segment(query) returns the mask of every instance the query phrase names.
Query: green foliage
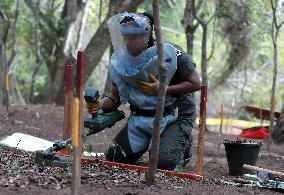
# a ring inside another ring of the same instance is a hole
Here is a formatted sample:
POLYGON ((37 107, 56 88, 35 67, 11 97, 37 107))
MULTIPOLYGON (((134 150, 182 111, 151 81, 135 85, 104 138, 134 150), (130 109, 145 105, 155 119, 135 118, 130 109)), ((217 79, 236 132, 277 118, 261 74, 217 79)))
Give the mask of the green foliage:
POLYGON ((47 73, 47 67, 43 65, 42 65, 38 74, 36 82, 34 95, 36 104, 38 102, 42 102, 46 96, 49 88, 51 84, 51 82, 49 76, 45 73, 47 73))
MULTIPOLYGON (((221 8, 218 11, 219 17, 215 17, 216 25, 216 36, 214 40, 215 48, 213 57, 208 63, 209 84, 216 82, 217 76, 222 74, 229 65, 224 65, 229 55, 230 49, 238 46, 236 40, 244 40, 241 36, 237 37, 235 36, 247 34, 251 37, 250 52, 244 62, 244 65, 235 69, 230 77, 228 82, 223 86, 219 86, 218 91, 210 92, 215 95, 209 96, 208 102, 212 111, 222 103, 230 108, 237 108, 233 113, 241 119, 249 119, 250 117, 240 109, 242 105, 251 104, 258 107, 270 109, 270 91, 272 83, 273 51, 271 35, 271 25, 272 19, 270 1, 256 0, 252 1, 243 1, 249 10, 248 19, 249 25, 243 28, 245 24, 242 25, 237 34, 233 34, 228 41, 228 33, 223 29, 225 24, 224 19, 219 19, 229 13, 235 18, 236 9, 225 10, 221 8)), ((54 4, 57 9, 52 12, 48 12, 52 1, 41 1, 40 9, 43 14, 40 25, 41 53, 45 57, 45 61, 41 67, 36 82, 36 88, 35 90, 36 102, 41 102, 47 94, 48 89, 51 84, 51 80, 47 65, 57 63, 55 56, 51 55, 54 49, 54 44, 59 47, 65 41, 63 32, 66 27, 65 21, 61 17, 64 1, 59 0, 55 0, 54 4)), ((16 75, 18 81, 17 85, 26 101, 28 98, 30 87, 32 71, 35 63, 34 28, 35 28, 34 16, 24 1, 20 1, 19 14, 17 26, 17 43, 16 47, 17 51, 16 69, 11 73, 16 75)), ((160 13, 163 37, 165 41, 169 41, 179 45, 186 51, 186 37, 184 33, 184 28, 181 22, 183 16, 185 4, 185 0, 175 0, 173 4, 169 5, 166 1, 160 1, 160 13)), ((102 21, 104 20, 108 12, 108 1, 102 1, 101 21, 99 21, 99 13, 100 1, 89 1, 90 4, 87 18, 83 45, 86 46, 88 42, 94 34, 102 21)), ((284 32, 283 26, 278 39, 279 52, 278 56, 280 65, 276 93, 277 105, 276 109, 279 111, 283 104, 284 90, 282 89, 284 74, 284 46, 283 44, 284 32)), ((104 57, 85 86, 97 86, 102 93, 104 81, 106 77, 109 52, 107 50, 104 57)), ((7 45, 7 56, 10 57, 12 46, 12 36, 11 25, 14 21, 15 1, 9 0, 1 0, 0 6, 5 12, 9 18, 10 26, 7 45)), ((197 65, 197 71, 200 72, 200 60, 202 33, 200 25, 195 34, 193 57, 197 65)), ((217 1, 204 1, 199 14, 203 12, 203 17, 207 20, 211 17, 214 12, 217 1)), ((207 52, 210 53, 213 39, 213 21, 208 26, 207 52)), ((152 0, 145 0, 143 4, 138 8, 138 12, 152 12, 152 0)), ((279 22, 283 20, 283 12, 284 6, 278 9, 279 13, 279 22)), ((228 3, 229 9, 237 5, 242 1, 234 1, 234 5, 228 3)), ((60 55, 60 53, 55 53, 55 55, 60 55)), ((18 97, 12 97, 13 100, 18 97)))
POLYGON ((177 173, 184 173, 185 171, 184 167, 180 165, 177 165, 175 169, 173 170, 177 173))
POLYGON ((88 141, 88 136, 87 135, 88 129, 84 128, 82 133, 82 137, 83 151, 88 150, 86 151, 90 152, 89 149, 90 147, 88 141))
POLYGON ((8 17, 14 16, 13 15, 13 10, 15 6, 15 2, 10 0, 2 0, 0 3, 0 8, 4 10, 8 17))
POLYGON ((14 161, 11 165, 11 167, 10 168, 13 173, 18 173, 20 171, 20 167, 18 162, 16 161, 14 161))

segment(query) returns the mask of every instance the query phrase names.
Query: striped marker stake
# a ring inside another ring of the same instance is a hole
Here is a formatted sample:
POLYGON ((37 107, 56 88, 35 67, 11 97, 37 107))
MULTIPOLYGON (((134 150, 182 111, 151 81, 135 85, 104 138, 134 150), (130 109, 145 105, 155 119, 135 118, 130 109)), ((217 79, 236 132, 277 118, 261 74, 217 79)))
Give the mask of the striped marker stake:
POLYGON ((68 64, 67 63, 66 70, 66 84, 65 82, 66 88, 65 94, 64 109, 64 122, 63 139, 65 140, 70 138, 71 137, 72 127, 72 106, 73 96, 71 84, 72 80, 72 65, 68 64))
POLYGON ((81 155, 79 141, 79 98, 75 97, 73 99, 73 120, 72 127, 73 127, 72 132, 72 136, 73 156, 73 162, 72 171, 71 190, 71 194, 73 195, 77 195, 80 187, 81 167, 81 155))

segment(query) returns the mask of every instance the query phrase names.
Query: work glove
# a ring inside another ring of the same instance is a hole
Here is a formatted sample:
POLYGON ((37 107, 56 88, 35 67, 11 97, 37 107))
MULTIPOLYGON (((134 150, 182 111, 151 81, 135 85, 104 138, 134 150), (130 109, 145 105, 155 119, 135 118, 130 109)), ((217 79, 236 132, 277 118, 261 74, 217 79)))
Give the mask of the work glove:
POLYGON ((158 79, 156 78, 155 77, 153 74, 149 74, 149 82, 141 81, 143 80, 139 80, 138 79, 137 86, 139 89, 139 90, 144 91, 142 92, 148 95, 156 96, 158 93, 158 91, 160 83, 158 79))
POLYGON ((91 102, 86 102, 86 107, 89 114, 94 114, 98 112, 98 110, 100 110, 103 106, 103 102, 101 100, 97 100, 95 103, 91 102))

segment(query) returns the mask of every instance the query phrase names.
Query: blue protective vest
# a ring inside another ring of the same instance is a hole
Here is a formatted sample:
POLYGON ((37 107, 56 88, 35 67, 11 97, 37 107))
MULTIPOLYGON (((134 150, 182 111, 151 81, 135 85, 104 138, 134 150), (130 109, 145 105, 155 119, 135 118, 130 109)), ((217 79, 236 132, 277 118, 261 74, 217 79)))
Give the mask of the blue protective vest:
MULTIPOLYGON (((123 50, 117 52, 112 55, 109 67, 109 73, 112 80, 116 85, 118 89, 120 98, 120 102, 124 104, 128 102, 132 105, 140 109, 148 110, 152 110, 156 109, 157 101, 157 97, 148 95, 139 90, 136 86, 138 80, 148 81, 148 75, 152 74, 159 78, 159 68, 157 65, 158 56, 157 55, 157 47, 154 46, 144 51, 137 57, 133 57, 123 50)), ((128 137, 132 150, 136 153, 149 147, 152 133, 154 117, 150 117, 131 115, 128 120, 128 137)), ((176 70, 177 59, 176 54, 176 50, 172 45, 165 43, 164 46, 164 62, 167 69, 167 78, 166 83, 168 85, 176 70)), ((176 108, 175 114, 164 116, 162 122, 161 121, 160 133, 162 133, 167 125, 168 124, 176 120, 178 114, 176 108)), ((170 96, 165 96, 165 106, 173 105, 176 99, 175 99, 170 96)))

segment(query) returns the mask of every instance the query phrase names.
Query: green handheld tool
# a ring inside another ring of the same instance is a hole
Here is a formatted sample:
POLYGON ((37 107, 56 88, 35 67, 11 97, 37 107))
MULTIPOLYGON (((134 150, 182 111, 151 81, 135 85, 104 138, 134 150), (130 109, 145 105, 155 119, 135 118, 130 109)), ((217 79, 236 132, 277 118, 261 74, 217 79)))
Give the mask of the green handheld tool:
MULTIPOLYGON (((99 132, 107 128, 108 128, 112 127, 115 123, 125 118, 124 112, 116 109, 114 110, 109 111, 105 111, 101 110, 96 113, 94 115, 93 113, 91 118, 86 118, 84 121, 84 127, 88 129, 87 136, 98 133, 99 132)), ((72 143, 72 139, 70 138, 66 140, 61 140, 53 144, 53 146, 43 151, 44 150, 36 151, 36 153, 35 162, 38 164, 42 164, 50 166, 54 166, 65 167, 70 166, 71 161, 72 162, 70 158, 56 156, 55 152, 59 151, 65 148, 72 143)), ((98 90, 94 88, 87 88, 84 92, 84 98, 86 102, 95 103, 99 99, 100 95, 98 90)))
MULTIPOLYGON (((115 110, 109 111, 101 110, 94 114, 92 114, 92 118, 86 118, 84 121, 84 127, 89 128, 92 133, 93 134, 98 133, 98 132, 103 130, 112 126, 118 121, 122 120, 125 116, 123 112, 116 109, 115 110)), ((87 88, 84 93, 84 98, 86 102, 95 103, 98 99, 100 97, 99 92, 97 89, 93 88, 87 88)))

